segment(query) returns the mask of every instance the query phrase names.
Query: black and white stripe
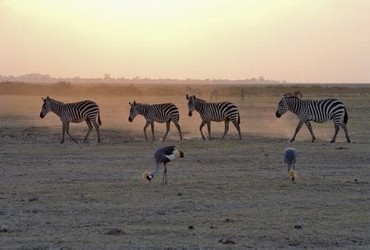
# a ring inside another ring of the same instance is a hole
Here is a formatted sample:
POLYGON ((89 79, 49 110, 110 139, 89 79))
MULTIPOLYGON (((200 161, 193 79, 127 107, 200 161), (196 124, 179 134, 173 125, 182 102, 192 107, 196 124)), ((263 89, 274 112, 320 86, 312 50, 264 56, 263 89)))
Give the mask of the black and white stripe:
POLYGON ((299 122, 292 138, 290 141, 293 142, 296 136, 303 124, 306 125, 312 137, 312 142, 314 142, 316 138, 315 139, 310 121, 319 123, 323 123, 329 120, 333 120, 335 128, 335 132, 331 142, 335 142, 340 127, 344 128, 343 129, 348 143, 352 142, 351 141, 348 132, 347 128, 348 116, 345 106, 341 100, 330 98, 322 100, 302 100, 296 96, 284 95, 280 101, 275 115, 279 118, 283 114, 289 110, 298 116, 299 122))
POLYGON ((222 122, 220 121, 225 121, 225 130, 222 138, 224 138, 229 128, 229 122, 231 121, 237 129, 240 139, 242 139, 240 129, 240 116, 238 108, 236 105, 230 102, 208 103, 200 99, 195 97, 195 95, 192 96, 186 95, 187 101, 188 99, 189 116, 192 116, 192 112, 195 110, 200 114, 202 121, 200 127, 200 131, 203 139, 205 140, 205 137, 202 131, 203 125, 207 124, 209 138, 211 138, 211 121, 222 122))
POLYGON ((65 138, 65 132, 74 142, 78 143, 69 133, 69 122, 78 123, 86 121, 88 127, 88 131, 85 137, 84 142, 86 142, 89 135, 94 125, 97 132, 98 138, 98 143, 100 140, 99 125, 102 125, 100 118, 100 114, 98 105, 94 102, 89 100, 73 103, 67 103, 65 104, 56 100, 47 97, 44 99, 43 97, 43 103, 42 108, 40 113, 40 117, 43 118, 47 115, 48 112, 52 112, 59 116, 62 122, 63 126, 62 134, 63 136, 61 143, 63 143, 65 138))
POLYGON ((131 107, 129 117, 128 119, 131 123, 138 114, 144 116, 146 120, 146 123, 144 127, 144 133, 146 141, 148 141, 146 130, 149 125, 151 125, 152 137, 154 142, 154 122, 162 123, 166 123, 166 131, 164 135, 163 140, 164 141, 170 130, 170 124, 172 120, 179 132, 180 140, 182 140, 181 128, 179 124, 179 112, 177 107, 173 103, 153 104, 154 105, 137 103, 134 101, 133 103, 129 103, 131 107))

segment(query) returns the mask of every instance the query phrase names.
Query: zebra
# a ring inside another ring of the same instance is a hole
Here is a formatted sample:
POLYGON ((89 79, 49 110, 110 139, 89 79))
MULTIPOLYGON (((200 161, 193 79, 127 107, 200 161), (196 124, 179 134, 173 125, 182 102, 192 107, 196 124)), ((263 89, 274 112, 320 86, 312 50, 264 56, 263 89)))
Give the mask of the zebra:
POLYGON ((138 103, 134 100, 133 103, 129 102, 130 107, 131 105, 128 121, 132 122, 137 115, 139 114, 144 116, 146 120, 146 125, 145 123, 144 130, 145 140, 148 141, 146 130, 149 125, 151 125, 152 137, 154 142, 154 122, 162 123, 166 123, 166 131, 164 135, 162 140, 164 141, 170 129, 170 124, 172 120, 179 132, 180 140, 182 140, 181 128, 179 124, 179 113, 178 109, 173 103, 153 104, 154 105, 138 103))
POLYGON ((87 142, 87 139, 94 125, 97 132, 98 138, 98 144, 100 140, 99 124, 101 127, 102 123, 100 117, 100 113, 98 105, 94 102, 89 100, 82 101, 74 103, 64 103, 53 99, 48 96, 46 98, 42 98, 43 102, 40 114, 40 118, 44 118, 50 111, 58 115, 62 122, 62 139, 61 143, 64 143, 65 137, 65 132, 75 143, 79 142, 73 138, 69 132, 69 122, 79 123, 85 120, 88 126, 88 131, 83 142, 87 142))
POLYGON ((210 97, 211 101, 214 97, 215 100, 219 100, 220 94, 219 90, 217 89, 215 89, 211 91, 210 97))
POLYGON ((346 138, 348 143, 352 142, 348 133, 347 127, 348 117, 347 111, 343 102, 337 99, 331 98, 320 100, 302 100, 298 97, 284 94, 282 97, 278 105, 276 113, 276 117, 279 118, 286 112, 289 110, 298 116, 299 122, 297 126, 294 134, 290 141, 290 143, 294 141, 296 136, 303 124, 306 125, 312 137, 312 142, 314 142, 316 138, 314 135, 313 130, 311 125, 311 121, 319 123, 323 123, 329 120, 333 120, 334 124, 335 130, 334 136, 330 142, 333 143, 335 142, 340 127, 342 127, 345 133, 346 138))
POLYGON ((229 128, 229 122, 231 121, 237 129, 240 139, 242 139, 241 135, 240 126, 240 115, 238 109, 236 105, 230 102, 208 103, 203 100, 198 98, 194 95, 192 96, 186 95, 186 99, 188 100, 188 104, 189 112, 188 114, 191 118, 193 110, 196 110, 200 114, 202 121, 200 126, 200 130, 203 140, 205 140, 205 137, 202 131, 203 126, 207 123, 208 133, 209 139, 211 139, 211 121, 217 121, 215 122, 225 121, 225 129, 222 138, 224 138, 229 128))
POLYGON ((240 92, 241 101, 245 100, 245 97, 247 93, 245 89, 243 87, 242 89, 241 87, 240 92))

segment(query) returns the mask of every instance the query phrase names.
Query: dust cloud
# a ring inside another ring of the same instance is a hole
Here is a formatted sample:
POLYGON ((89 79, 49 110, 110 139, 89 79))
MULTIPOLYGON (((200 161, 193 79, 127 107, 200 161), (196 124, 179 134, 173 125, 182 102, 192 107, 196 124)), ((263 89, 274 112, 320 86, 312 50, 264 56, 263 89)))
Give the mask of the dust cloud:
MULTIPOLYGON (((180 123, 182 130, 184 139, 201 138, 199 127, 201 123, 199 113, 195 112, 192 117, 188 117, 188 109, 186 97, 186 88, 182 86, 181 95, 164 95, 165 90, 163 86, 159 86, 157 90, 143 88, 132 87, 126 91, 120 96, 111 91, 105 90, 108 94, 104 95, 97 90, 91 89, 87 89, 84 94, 78 86, 75 90, 72 95, 66 94, 67 90, 63 91, 58 91, 52 90, 47 93, 42 89, 34 88, 27 86, 23 88, 17 88, 18 95, 2 95, 0 102, 2 108, 0 112, 1 118, 1 126, 16 126, 45 127, 45 126, 61 130, 61 123, 59 117, 50 112, 44 119, 40 119, 39 115, 41 110, 42 102, 42 97, 50 96, 52 98, 65 103, 75 102, 88 99, 96 102, 100 108, 103 125, 100 129, 129 131, 137 136, 138 139, 144 139, 143 129, 145 124, 145 120, 143 116, 138 115, 132 123, 128 122, 129 111, 130 107, 129 102, 137 102, 150 104, 171 102, 179 108, 180 116, 180 123), (40 90, 40 94, 35 94, 36 90, 40 90)), ((239 107, 241 118, 241 129, 243 137, 246 138, 250 135, 273 137, 280 137, 289 138, 292 132, 292 125, 290 119, 282 118, 278 120, 275 116, 275 112, 278 99, 274 97, 253 97, 240 100, 239 96, 221 96, 216 99, 210 100, 207 90, 197 95, 207 101, 230 101, 235 103, 239 107)), ((222 136, 224 129, 224 122, 211 122, 211 134, 213 138, 218 138, 222 136)), ((156 139, 161 139, 165 132, 165 124, 155 123, 155 133, 156 139)), ((168 139, 176 140, 179 138, 177 130, 172 123, 168 139)), ((238 138, 237 131, 231 122, 230 128, 226 137, 233 138, 238 138)), ((86 130, 86 123, 71 124, 71 134, 76 129, 86 130)), ((208 138, 207 126, 203 126, 203 132, 208 138)), ((150 139, 151 131, 149 126, 147 132, 150 139)), ((173 86, 169 91, 175 91, 173 86)))
MULTIPOLYGON (((42 98, 47 96, 66 103, 90 99, 94 101, 100 106, 103 125, 101 130, 113 130, 120 133, 128 132, 138 140, 144 140, 143 130, 145 123, 145 118, 139 115, 132 122, 128 122, 129 111, 130 107, 129 103, 134 101, 148 104, 165 103, 169 102, 174 104, 179 108, 180 116, 180 125, 185 139, 201 138, 199 128, 201 121, 199 114, 195 111, 192 117, 188 117, 186 94, 194 95, 209 102, 231 101, 238 106, 241 117, 241 129, 243 138, 248 140, 248 136, 256 136, 288 139, 292 137, 298 121, 297 117, 289 112, 283 115, 280 119, 276 118, 275 114, 281 93, 287 92, 287 87, 276 88, 266 87, 255 87, 247 88, 245 98, 240 97, 241 87, 232 85, 207 86, 165 85, 72 85, 48 85, 18 84, 14 86, 8 84, 6 88, 2 87, 0 104, 2 108, 0 112, 1 119, 0 126, 10 127, 15 126, 46 127, 61 130, 61 122, 55 114, 50 113, 44 119, 40 119, 39 114, 41 110, 42 98)), ((327 123, 323 124, 313 124, 315 135, 330 139, 333 132, 332 124, 327 123)), ((211 134, 213 138, 220 138, 224 130, 224 122, 211 122, 211 134)), ((157 140, 161 139, 165 132, 165 124, 155 123, 155 135, 157 140)), ((300 140, 310 140, 310 135, 304 125, 296 138, 300 140)), ((179 136, 176 127, 171 123, 171 129, 167 139, 178 140, 179 136)), ((238 138, 237 131, 231 122, 226 138, 238 138)), ((86 123, 71 124, 71 132, 75 129, 86 130, 86 123)), ((207 126, 203 126, 203 132, 208 138, 207 126)), ((151 131, 149 126, 146 132, 151 139, 151 131)))

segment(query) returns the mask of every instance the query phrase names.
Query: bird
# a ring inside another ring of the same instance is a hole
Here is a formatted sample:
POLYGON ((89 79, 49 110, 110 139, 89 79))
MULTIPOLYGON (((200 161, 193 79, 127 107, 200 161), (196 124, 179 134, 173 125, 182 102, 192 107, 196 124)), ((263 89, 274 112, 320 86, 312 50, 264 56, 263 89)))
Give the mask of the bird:
POLYGON ((287 148, 283 151, 284 161, 287 165, 288 169, 288 176, 292 183, 295 184, 295 180, 297 179, 297 172, 295 169, 295 164, 298 158, 298 151, 294 148, 287 148))
POLYGON ((163 163, 164 167, 163 177, 162 180, 162 184, 167 184, 167 168, 166 164, 172 161, 173 160, 184 157, 184 153, 176 148, 175 146, 165 146, 167 147, 158 148, 160 149, 156 150, 154 154, 155 168, 151 173, 147 170, 143 172, 142 177, 150 182, 151 182, 155 175, 159 170, 162 163, 163 163))

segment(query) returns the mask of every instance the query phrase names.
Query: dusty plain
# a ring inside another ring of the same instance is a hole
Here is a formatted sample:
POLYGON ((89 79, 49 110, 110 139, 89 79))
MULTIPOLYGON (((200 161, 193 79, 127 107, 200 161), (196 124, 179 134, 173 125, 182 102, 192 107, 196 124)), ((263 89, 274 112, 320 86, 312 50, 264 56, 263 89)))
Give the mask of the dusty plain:
MULTIPOLYGON (((294 143, 289 142, 298 121, 294 114, 288 113, 277 119, 274 114, 281 96, 262 86, 258 93, 247 93, 245 100, 229 92, 221 93, 219 100, 230 100, 240 107, 243 140, 239 140, 235 129, 231 123, 226 139, 222 140, 223 123, 212 123, 212 140, 202 141, 199 131, 200 118, 197 112, 189 118, 184 90, 176 95, 150 93, 107 96, 95 93, 62 96, 55 93, 51 97, 67 102, 93 98, 100 106, 103 125, 101 129, 102 142, 97 144, 95 130, 90 135, 88 143, 82 143, 87 127, 85 123, 71 125, 70 131, 80 143, 76 144, 68 138, 61 145, 61 122, 55 114, 50 113, 43 120, 39 117, 42 95, 0 95, 0 249, 226 249, 302 249, 370 249, 370 86, 360 88, 348 86, 337 93, 335 88, 309 88, 309 95, 302 90, 304 98, 318 99, 331 96, 343 100, 349 112, 348 127, 353 143, 347 144, 341 129, 336 144, 329 143, 334 131, 332 122, 322 124, 312 123, 317 140, 312 144, 307 128, 303 127, 294 143), (174 102, 179 108, 184 140, 180 142, 176 129, 172 124, 168 139, 162 142, 165 124, 155 124, 155 142, 145 142, 143 132, 144 118, 139 116, 132 123, 128 123, 129 100, 147 103, 174 102), (144 170, 153 168, 153 154, 156 149, 167 145, 175 145, 185 153, 185 158, 169 163, 168 185, 161 185, 162 171, 149 184, 140 178, 144 170), (289 182, 281 154, 286 147, 295 147, 300 153, 297 165, 298 175, 296 185, 289 182)), ((209 101, 209 95, 205 90, 202 97, 209 101)), ((281 94, 288 89, 282 87, 281 94)))

